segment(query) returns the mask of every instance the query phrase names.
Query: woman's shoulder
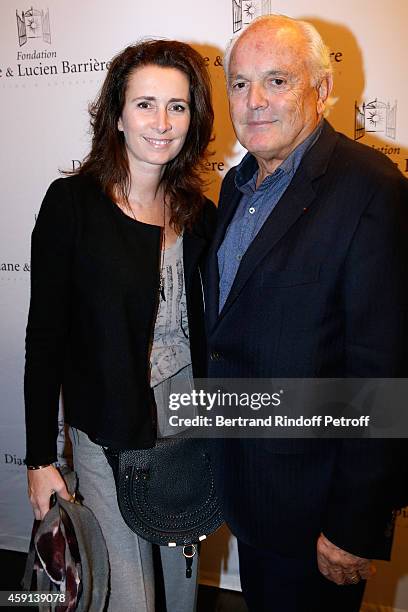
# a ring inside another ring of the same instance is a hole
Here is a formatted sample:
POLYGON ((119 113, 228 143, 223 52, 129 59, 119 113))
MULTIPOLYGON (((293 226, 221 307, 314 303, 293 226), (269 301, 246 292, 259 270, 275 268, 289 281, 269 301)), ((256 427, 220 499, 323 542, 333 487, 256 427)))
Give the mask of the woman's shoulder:
POLYGON ((65 224, 71 224, 84 210, 84 202, 95 202, 100 198, 101 190, 95 181, 88 176, 76 175, 71 175, 66 177, 60 177, 52 181, 46 192, 41 205, 36 224, 38 227, 50 224, 54 225, 58 223, 63 226, 65 224))
POLYGON ((101 188, 95 179, 90 176, 86 175, 75 174, 55 179, 48 188, 43 202, 43 206, 56 208, 66 212, 70 209, 74 210, 83 208, 84 203, 89 203, 99 200, 102 194, 101 188))
POLYGON ((84 175, 71 175, 57 178, 51 182, 46 192, 44 200, 45 203, 51 202, 57 205, 66 204, 80 198, 83 194, 85 195, 94 194, 95 196, 101 193, 101 190, 95 180, 88 176, 84 175))
POLYGON ((100 195, 101 189, 97 181, 89 175, 81 174, 74 174, 55 179, 50 185, 48 191, 59 194, 79 194, 83 192, 93 192, 100 195))

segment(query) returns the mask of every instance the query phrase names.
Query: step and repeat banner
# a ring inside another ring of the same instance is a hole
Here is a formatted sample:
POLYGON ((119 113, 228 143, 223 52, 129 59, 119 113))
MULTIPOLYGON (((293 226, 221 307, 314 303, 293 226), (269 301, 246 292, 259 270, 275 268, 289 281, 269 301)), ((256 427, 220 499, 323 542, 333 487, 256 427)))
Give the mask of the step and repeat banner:
MULTIPOLYGON (((62 169, 68 170, 77 167, 89 148, 88 105, 95 96, 105 75, 110 58, 128 44, 144 36, 180 39, 193 45, 205 58, 212 77, 215 114, 213 153, 208 164, 209 196, 216 200, 223 174, 243 156, 229 121, 222 66, 223 50, 228 39, 260 14, 281 13, 308 20, 316 26, 330 47, 336 85, 330 105, 330 120, 335 127, 352 138, 384 152, 408 176, 408 85, 405 75, 408 2, 401 0, 343 0, 333 3, 321 0, 179 0, 176 4, 158 0, 146 3, 129 0, 86 0, 39 0, 33 5, 21 0, 2 0, 0 5, 1 185, 0 227, 0 318, 1 334, 0 357, 0 548, 27 551, 33 515, 26 498, 26 476, 24 462, 23 386, 24 337, 29 298, 30 237, 45 189, 62 169)), ((398 517, 392 563, 378 563, 378 575, 367 588, 365 611, 408 610, 408 510, 398 517)), ((201 582, 239 590, 238 566, 235 539, 223 528, 205 544, 201 567, 201 582)), ((61 446, 63 442, 63 424, 61 419, 61 446)))

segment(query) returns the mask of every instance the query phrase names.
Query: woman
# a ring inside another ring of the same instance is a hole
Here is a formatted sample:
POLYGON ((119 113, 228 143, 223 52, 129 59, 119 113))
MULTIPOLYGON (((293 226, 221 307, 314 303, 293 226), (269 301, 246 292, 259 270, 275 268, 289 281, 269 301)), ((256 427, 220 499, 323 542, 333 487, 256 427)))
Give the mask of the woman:
MULTIPOLYGON (((52 183, 43 202, 32 237, 31 298, 26 341, 25 389, 29 496, 37 520, 48 511, 50 494, 55 490, 64 497, 69 497, 59 472, 52 464, 56 459, 58 397, 62 385, 65 419, 69 426, 80 493, 100 523, 107 545, 111 570, 110 610, 154 610, 152 547, 128 529, 119 513, 112 474, 101 447, 140 448, 152 446, 157 436, 167 434, 163 415, 170 388, 190 388, 192 375, 205 376, 205 353, 201 270, 214 219, 214 206, 203 196, 200 176, 211 134, 213 118, 209 79, 202 57, 188 45, 177 41, 150 40, 128 47, 113 60, 100 93, 91 110, 93 134, 92 148, 76 175, 52 183)), ((195 608, 196 579, 185 579, 185 561, 180 551, 163 547, 161 553, 167 609, 189 612, 195 608)))

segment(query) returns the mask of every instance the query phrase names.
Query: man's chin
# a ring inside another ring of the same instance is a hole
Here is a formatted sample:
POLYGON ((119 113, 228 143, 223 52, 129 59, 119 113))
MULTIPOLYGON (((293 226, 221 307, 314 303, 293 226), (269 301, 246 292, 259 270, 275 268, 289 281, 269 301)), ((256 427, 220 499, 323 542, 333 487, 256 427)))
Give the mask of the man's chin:
POLYGON ((264 134, 260 135, 260 134, 255 135, 251 134, 245 134, 242 138, 238 137, 238 139, 244 148, 246 148, 249 152, 254 153, 258 152, 267 153, 279 148, 279 139, 275 137, 270 133, 268 135, 264 134))
POLYGON ((243 145, 253 156, 265 159, 273 159, 278 156, 279 148, 278 144, 275 140, 275 142, 262 143, 256 142, 249 142, 247 147, 245 144, 243 145))

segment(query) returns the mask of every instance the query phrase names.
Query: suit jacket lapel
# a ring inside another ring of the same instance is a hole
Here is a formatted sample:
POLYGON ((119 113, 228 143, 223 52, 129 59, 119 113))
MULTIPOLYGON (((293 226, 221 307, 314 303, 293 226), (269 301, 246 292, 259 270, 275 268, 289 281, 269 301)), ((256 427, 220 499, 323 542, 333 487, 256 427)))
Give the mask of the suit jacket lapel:
MULTIPOLYGON (((325 120, 321 135, 316 143, 303 159, 292 181, 245 254, 242 260, 230 292, 219 317, 223 317, 238 296, 258 265, 297 220, 312 204, 315 197, 315 190, 313 186, 313 180, 325 173, 331 155, 337 139, 337 134, 325 120)), ((223 223, 222 230, 222 235, 218 236, 217 251, 230 219, 229 215, 228 221, 223 223)), ((240 192, 235 189, 235 205, 240 196, 240 192)), ((218 307, 218 286, 217 288, 217 309, 218 307)), ((212 264, 213 271, 216 262, 212 264)))
POLYGON ((258 265, 297 220, 300 216, 304 214, 304 209, 310 207, 315 197, 315 193, 309 181, 298 184, 294 185, 293 180, 284 194, 265 222, 254 240, 251 244, 243 257, 229 294, 220 315, 222 317, 238 296, 258 265))
POLYGON ((203 237, 198 235, 198 234, 186 231, 183 237, 183 257, 184 275, 186 287, 186 291, 189 289, 192 277, 192 274, 196 266, 198 260, 202 252, 206 245, 206 241, 203 237))
POLYGON ((227 178, 228 184, 221 194, 219 205, 219 213, 217 226, 211 246, 209 250, 207 266, 205 287, 206 317, 209 331, 214 327, 218 318, 219 300, 219 276, 217 252, 224 238, 225 233, 238 205, 241 196, 241 192, 235 188, 235 181, 234 183, 235 171, 232 176, 227 178))

